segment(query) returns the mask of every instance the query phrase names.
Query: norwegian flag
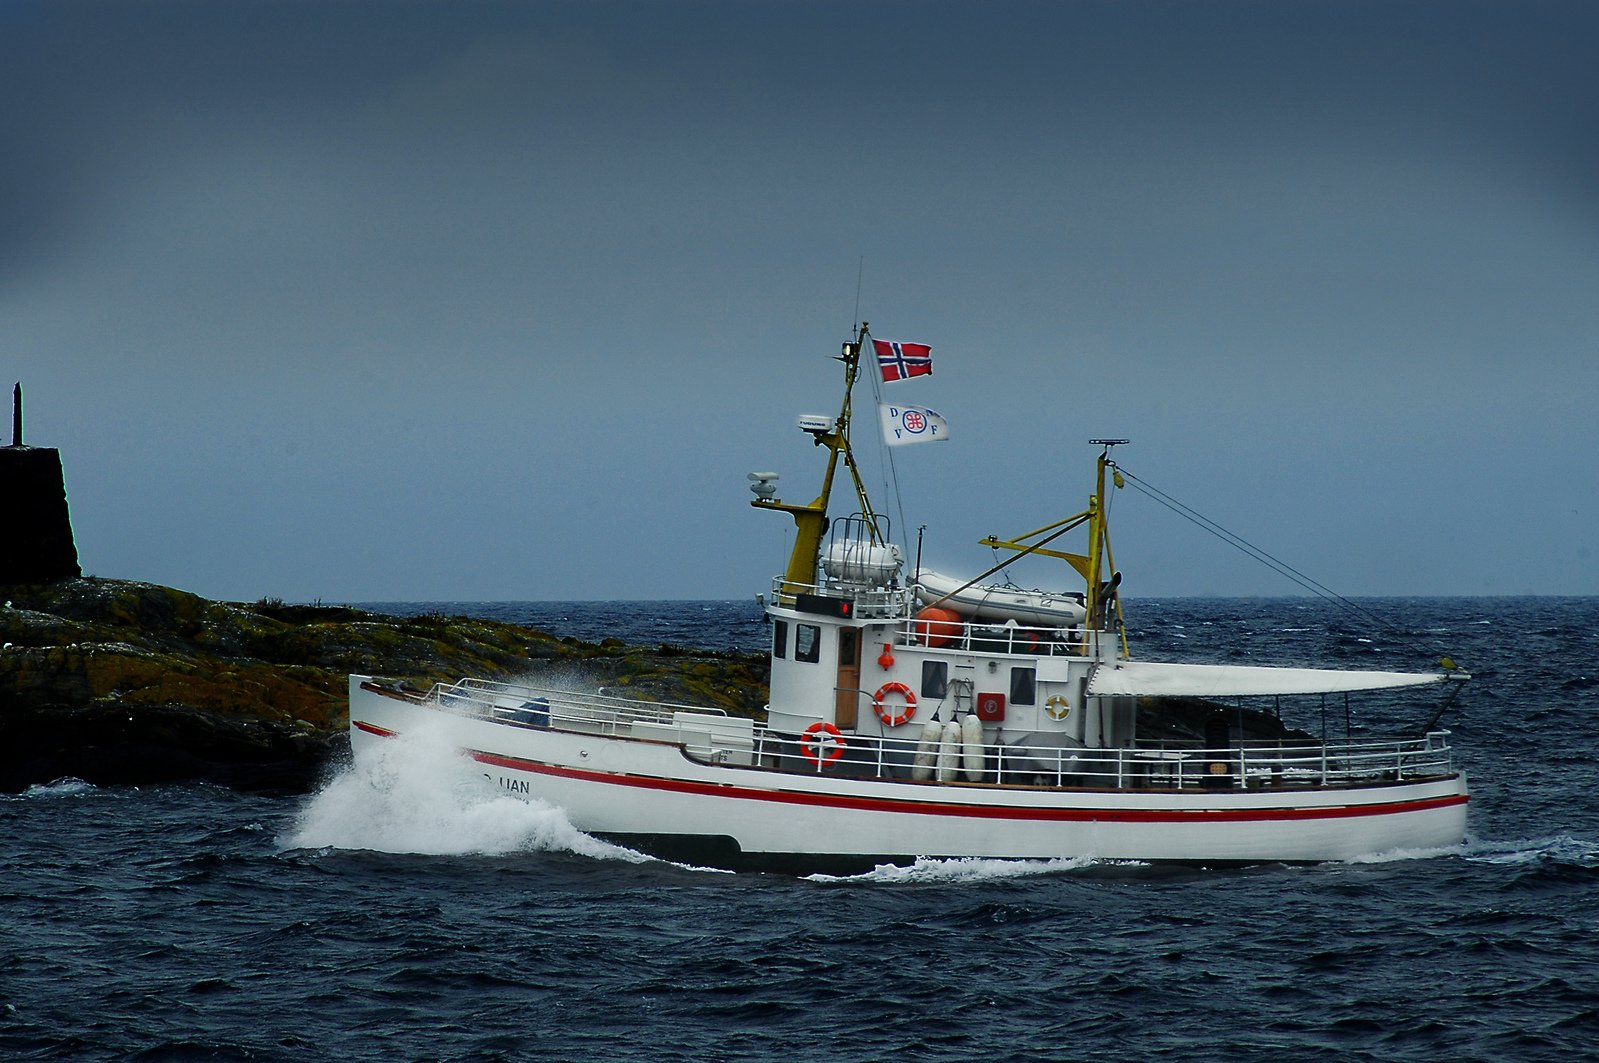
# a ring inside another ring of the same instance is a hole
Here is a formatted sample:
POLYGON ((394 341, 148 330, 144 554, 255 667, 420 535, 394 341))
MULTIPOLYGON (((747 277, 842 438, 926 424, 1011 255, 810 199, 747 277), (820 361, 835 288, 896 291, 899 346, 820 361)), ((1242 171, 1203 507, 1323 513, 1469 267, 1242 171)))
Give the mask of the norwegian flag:
POLYGON ((931 375, 932 369, 929 344, 904 343, 872 339, 877 356, 882 379, 887 382, 923 375, 931 375))

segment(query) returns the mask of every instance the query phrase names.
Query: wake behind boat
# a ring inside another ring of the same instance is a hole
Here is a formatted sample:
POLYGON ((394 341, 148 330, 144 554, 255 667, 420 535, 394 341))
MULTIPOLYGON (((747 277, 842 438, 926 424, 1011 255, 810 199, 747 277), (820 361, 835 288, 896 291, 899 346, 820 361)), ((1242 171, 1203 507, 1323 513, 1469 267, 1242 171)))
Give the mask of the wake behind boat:
POLYGON ((1379 852, 1453 846, 1464 838, 1468 793, 1444 731, 1390 738, 1321 739, 1212 699, 1324 697, 1415 686, 1451 696, 1466 677, 1460 672, 1413 673, 1142 662, 1130 656, 1105 518, 1107 483, 1121 485, 1111 440, 1102 440, 1089 509, 1014 540, 983 540, 990 547, 1065 560, 1085 582, 1081 596, 1029 592, 1009 586, 910 572, 864 488, 850 444, 851 397, 868 331, 843 347, 844 401, 838 418, 801 417, 800 427, 829 452, 820 496, 806 505, 776 498, 775 473, 751 473, 756 508, 790 514, 798 529, 790 559, 765 608, 771 632, 770 700, 765 722, 733 717, 713 708, 652 703, 528 684, 466 679, 421 694, 372 676, 350 676, 351 739, 357 758, 373 757, 386 741, 433 724, 505 790, 559 805, 577 828, 658 855, 729 867, 804 871, 861 868, 928 857, 1097 858, 1213 864, 1347 859, 1379 852), (850 473, 859 510, 831 519, 828 503, 840 464, 850 473), (1086 532, 1088 551, 1070 554, 1045 545, 1073 529, 1086 532), (1187 725, 1158 711, 1165 698, 1190 710, 1187 725))

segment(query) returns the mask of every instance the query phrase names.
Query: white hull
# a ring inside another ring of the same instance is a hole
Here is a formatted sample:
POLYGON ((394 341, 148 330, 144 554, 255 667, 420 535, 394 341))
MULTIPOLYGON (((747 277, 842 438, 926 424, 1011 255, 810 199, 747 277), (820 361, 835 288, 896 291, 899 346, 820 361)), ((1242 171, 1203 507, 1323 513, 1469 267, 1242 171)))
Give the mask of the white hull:
POLYGON ((1352 787, 1291 789, 1073 789, 907 781, 834 775, 836 764, 812 773, 708 763, 687 756, 682 744, 506 723, 362 688, 366 677, 354 676, 350 688, 352 746, 359 759, 396 735, 443 723, 447 742, 468 753, 501 788, 560 806, 576 828, 666 856, 736 867, 812 870, 908 861, 918 857, 983 857, 1013 859, 1091 858, 1211 864, 1342 860, 1386 851, 1438 849, 1461 843, 1465 832, 1467 795, 1463 776, 1352 787))

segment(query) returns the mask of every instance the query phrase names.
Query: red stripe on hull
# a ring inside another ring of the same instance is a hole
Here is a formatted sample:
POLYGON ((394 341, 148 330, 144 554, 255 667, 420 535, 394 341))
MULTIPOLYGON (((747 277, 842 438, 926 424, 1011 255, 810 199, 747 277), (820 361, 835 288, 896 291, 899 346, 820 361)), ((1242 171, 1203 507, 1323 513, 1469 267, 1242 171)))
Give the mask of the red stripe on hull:
POLYGON ((658 777, 613 774, 539 763, 480 751, 467 751, 468 755, 481 763, 532 773, 598 783, 715 797, 873 811, 1010 820, 1140 822, 1238 822, 1341 818, 1426 811, 1467 803, 1467 795, 1452 795, 1421 800, 1377 804, 1300 808, 1171 810, 1167 809, 1057 808, 974 805, 850 796, 824 793, 757 789, 730 784, 707 783, 658 777))

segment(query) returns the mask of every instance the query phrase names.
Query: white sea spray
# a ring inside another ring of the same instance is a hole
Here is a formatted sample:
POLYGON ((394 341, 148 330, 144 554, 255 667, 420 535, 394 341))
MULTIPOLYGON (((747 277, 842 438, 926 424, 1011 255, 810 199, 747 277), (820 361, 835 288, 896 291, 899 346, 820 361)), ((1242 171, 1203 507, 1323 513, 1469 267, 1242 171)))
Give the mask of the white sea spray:
POLYGON ((573 827, 562 810, 543 802, 510 795, 494 787, 479 766, 451 746, 440 727, 425 726, 370 748, 368 753, 334 777, 302 807, 291 830, 278 840, 285 848, 363 850, 431 855, 491 855, 535 851, 568 851, 586 856, 640 862, 650 858, 591 837, 573 827))
POLYGON ((36 784, 28 787, 20 796, 30 798, 72 797, 95 792, 99 789, 89 782, 72 777, 65 777, 46 784, 36 784))
POLYGON ((920 858, 910 865, 881 864, 869 872, 846 876, 819 874, 807 876, 808 881, 822 883, 883 884, 955 884, 1010 880, 1078 870, 1098 863, 1091 856, 1041 860, 990 859, 986 858, 920 858))

